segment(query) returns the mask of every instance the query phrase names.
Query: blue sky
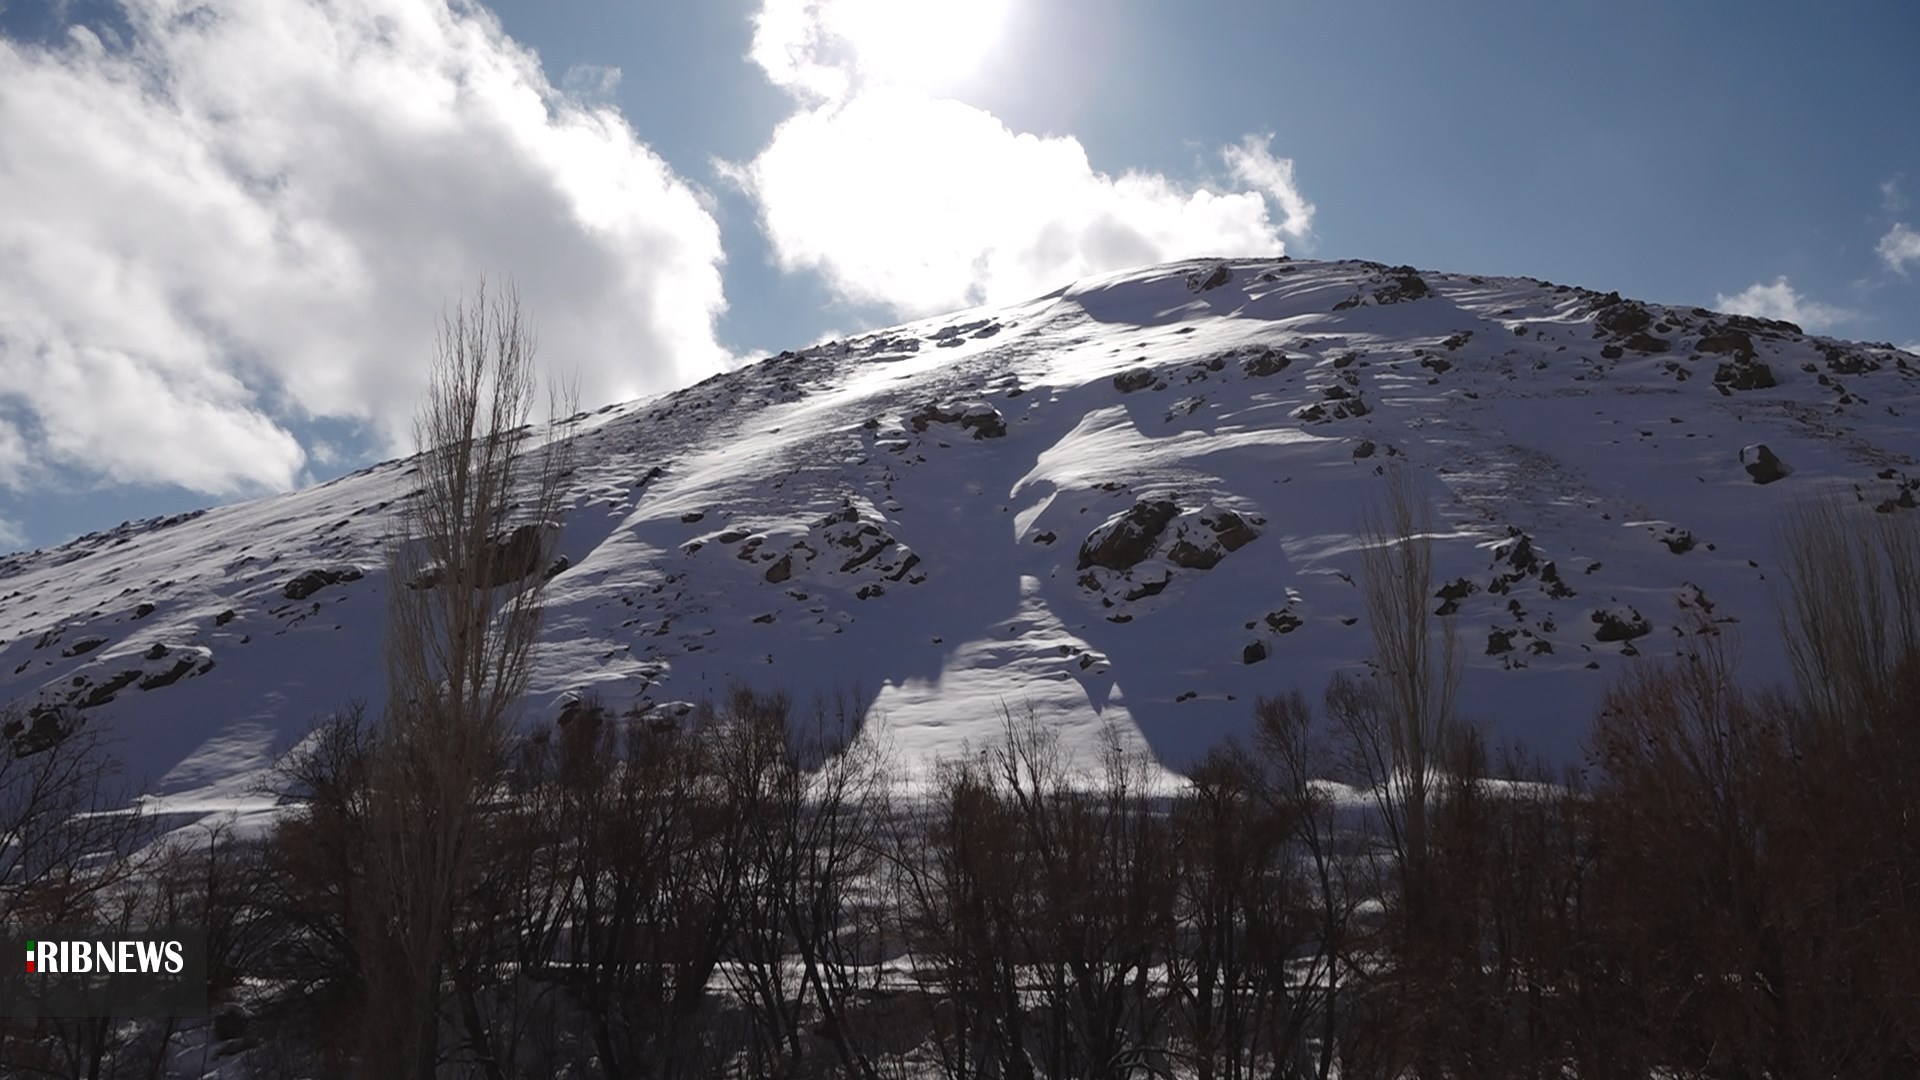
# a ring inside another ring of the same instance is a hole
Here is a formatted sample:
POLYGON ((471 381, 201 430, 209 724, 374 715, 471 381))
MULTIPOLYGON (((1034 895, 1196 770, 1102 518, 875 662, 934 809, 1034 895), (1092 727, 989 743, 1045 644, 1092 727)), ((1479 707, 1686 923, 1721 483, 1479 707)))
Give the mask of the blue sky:
POLYGON ((51 544, 94 528, 321 480, 400 450, 439 310, 483 273, 514 275, 535 313, 547 362, 579 377, 585 405, 671 388, 773 351, 972 303, 1021 300, 1089 272, 1196 254, 1288 253, 1541 277, 1656 299, 1792 318, 1814 331, 1897 344, 1920 341, 1920 142, 1906 113, 1920 97, 1920 9, 1906 3, 1169 3, 1152 0, 501 0, 487 7, 434 0, 0 0, 0 548, 51 544))

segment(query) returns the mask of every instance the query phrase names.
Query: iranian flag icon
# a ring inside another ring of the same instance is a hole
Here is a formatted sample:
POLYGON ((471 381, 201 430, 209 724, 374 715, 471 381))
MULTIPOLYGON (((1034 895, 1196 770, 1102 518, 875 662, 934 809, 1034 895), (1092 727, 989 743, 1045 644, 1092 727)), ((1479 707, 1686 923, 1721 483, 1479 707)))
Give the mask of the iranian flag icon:
POLYGON ((26 944, 26 973, 35 973, 36 969, 36 941, 29 940, 26 944))

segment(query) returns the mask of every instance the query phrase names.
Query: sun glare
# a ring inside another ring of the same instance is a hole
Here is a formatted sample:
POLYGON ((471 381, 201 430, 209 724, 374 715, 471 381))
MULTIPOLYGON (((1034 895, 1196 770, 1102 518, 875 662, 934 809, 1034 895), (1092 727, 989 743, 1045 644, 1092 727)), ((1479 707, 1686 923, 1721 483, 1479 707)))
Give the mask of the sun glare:
POLYGON ((1009 0, 840 0, 831 7, 828 22, 831 31, 851 45, 861 74, 880 81, 931 89, 971 75, 996 40, 1004 23, 1009 0))

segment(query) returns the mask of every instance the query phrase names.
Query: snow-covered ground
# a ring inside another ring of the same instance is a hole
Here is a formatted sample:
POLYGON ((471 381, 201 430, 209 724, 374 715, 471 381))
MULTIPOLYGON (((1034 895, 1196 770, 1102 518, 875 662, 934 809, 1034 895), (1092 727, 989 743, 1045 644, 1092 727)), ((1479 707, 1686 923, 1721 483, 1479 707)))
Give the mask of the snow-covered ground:
MULTIPOLYGON (((614 705, 695 701, 735 680, 808 694, 851 692, 911 761, 925 762, 995 736, 1002 709, 1033 710, 1083 749, 1112 721, 1176 768, 1247 722, 1254 697, 1300 687, 1311 695, 1368 653, 1355 533, 1390 458, 1412 467, 1434 500, 1440 527, 1436 561, 1467 653, 1465 711, 1553 757, 1569 759, 1607 681, 1624 663, 1670 651, 1691 612, 1739 626, 1747 669, 1769 679, 1783 671, 1772 594, 1777 512, 1794 497, 1833 484, 1890 513, 1910 513, 1920 484, 1920 356, 1804 336, 1784 325, 1631 301, 1540 281, 1284 260, 1185 263, 1101 277, 1013 308, 966 311, 764 361, 662 398, 611 406, 568 423, 581 448, 560 545, 570 567, 553 580, 529 715, 552 715, 568 695, 593 689, 614 705), (1763 443, 1791 474, 1763 485, 1747 470, 1763 443)), ((257 807, 256 773, 322 714, 355 698, 381 701, 382 537, 410 466, 391 461, 301 492, 117 529, 0 562, 0 699, 77 705, 116 728, 122 754, 167 810, 257 807)))

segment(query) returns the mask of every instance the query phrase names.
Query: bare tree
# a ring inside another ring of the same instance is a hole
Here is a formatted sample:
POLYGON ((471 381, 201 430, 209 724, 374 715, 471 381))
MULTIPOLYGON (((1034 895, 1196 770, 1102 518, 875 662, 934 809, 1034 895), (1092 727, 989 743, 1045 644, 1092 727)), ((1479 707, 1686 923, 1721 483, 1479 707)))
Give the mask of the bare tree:
MULTIPOLYGON (((485 283, 441 318, 426 400, 416 420, 416 488, 402 503, 387 553, 389 620, 385 648, 389 696, 371 767, 370 948, 391 961, 370 967, 368 1011, 382 1072, 431 1076, 438 1057, 439 1004, 451 913, 469 878, 480 812, 503 766, 506 739, 526 689, 540 622, 542 587, 559 519, 562 478, 570 463, 570 442, 551 424, 542 444, 527 425, 538 391, 533 332, 512 286, 490 291, 485 283)), ((549 395, 556 420, 560 395, 549 395)))
POLYGON ((0 927, 12 927, 29 918, 43 924, 85 921, 93 912, 101 895, 121 882, 131 867, 127 857, 151 834, 101 730, 64 711, 44 711, 30 720, 25 710, 9 705, 0 708, 0 927))
POLYGON ((1373 646, 1377 679, 1371 688, 1348 687, 1352 700, 1335 701, 1335 687, 1329 690, 1329 707, 1355 731, 1352 721, 1373 721, 1368 749, 1377 775, 1371 776, 1397 847, 1404 888, 1415 882, 1426 851, 1428 804, 1434 788, 1436 765, 1451 735, 1461 659, 1453 622, 1440 620, 1433 612, 1433 517, 1431 503, 1404 465, 1388 469, 1384 505, 1367 510, 1362 525, 1362 589, 1373 646))

